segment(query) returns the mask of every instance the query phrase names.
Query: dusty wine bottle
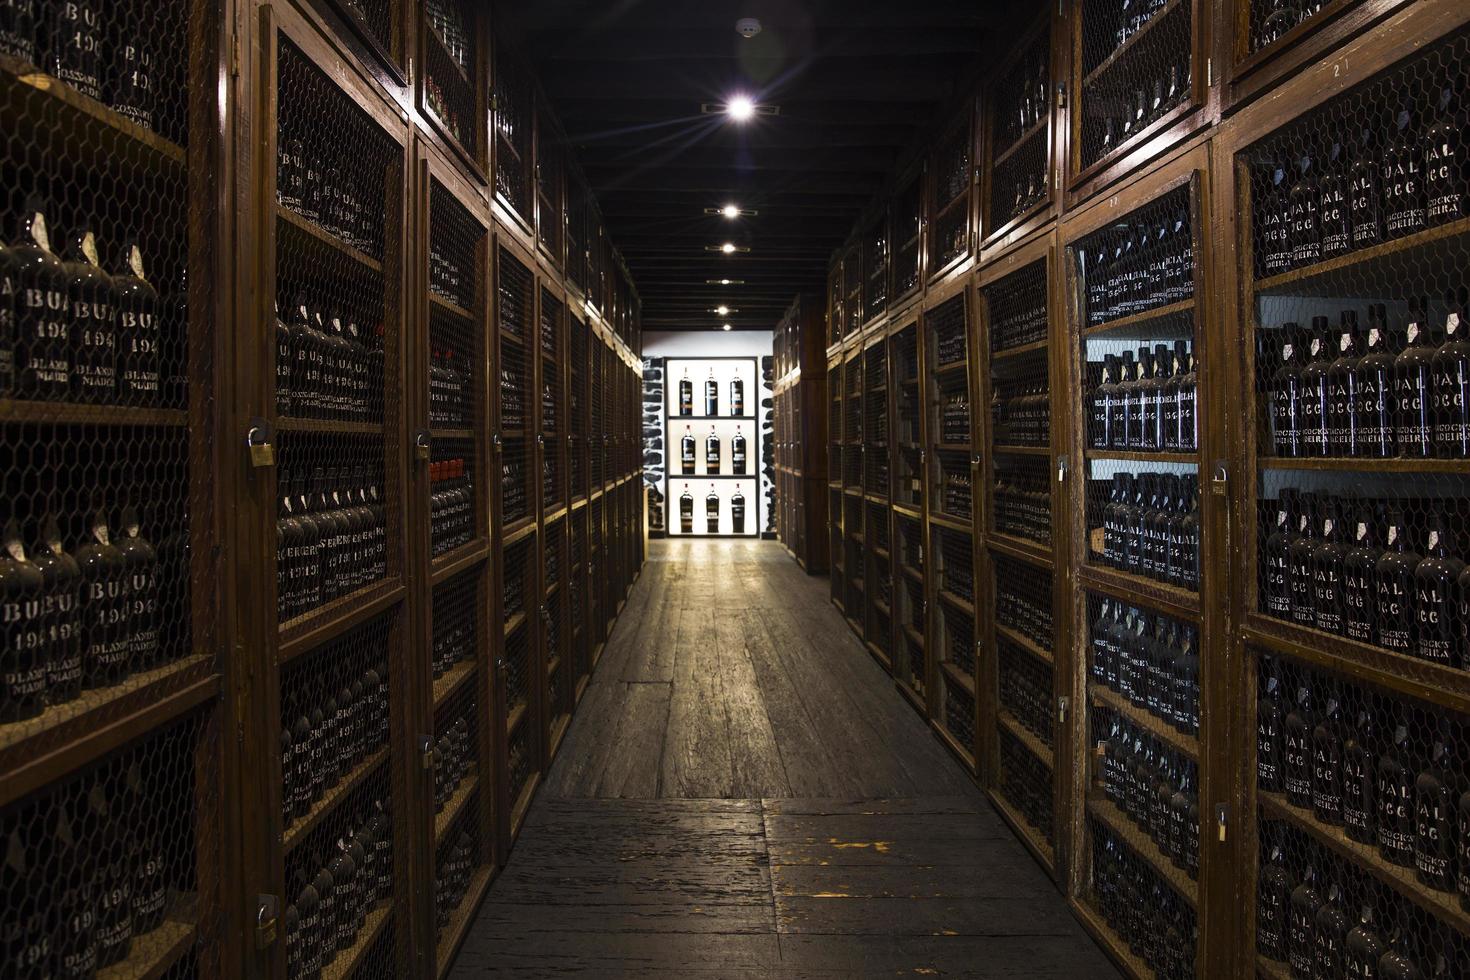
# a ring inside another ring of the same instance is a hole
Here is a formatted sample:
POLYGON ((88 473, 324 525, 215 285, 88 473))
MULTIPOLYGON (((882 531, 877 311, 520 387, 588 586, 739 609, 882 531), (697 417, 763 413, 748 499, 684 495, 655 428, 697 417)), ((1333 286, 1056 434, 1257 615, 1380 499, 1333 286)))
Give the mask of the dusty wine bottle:
POLYGON ((112 279, 101 269, 94 234, 89 230, 74 235, 64 258, 71 329, 73 376, 73 397, 79 401, 91 403, 109 403, 116 399, 117 326, 112 279))
POLYGON ((44 709, 47 691, 47 646, 45 632, 45 579, 42 573, 27 557, 16 520, 10 519, 0 531, 0 722, 12 722, 36 716, 44 709))
POLYGON ((31 557, 45 581, 44 627, 47 649, 44 659, 47 673, 47 695, 50 702, 57 705, 80 695, 83 673, 82 639, 84 635, 80 589, 81 573, 76 561, 64 549, 58 524, 54 516, 49 514, 42 520, 40 540, 31 557))
POLYGON ((0 251, 0 262, 5 268, 4 282, 14 291, 15 331, 14 373, 16 394, 22 398, 45 400, 63 400, 71 395, 72 355, 66 268, 52 251, 44 211, 38 199, 32 199, 26 204, 17 230, 8 247, 0 251))

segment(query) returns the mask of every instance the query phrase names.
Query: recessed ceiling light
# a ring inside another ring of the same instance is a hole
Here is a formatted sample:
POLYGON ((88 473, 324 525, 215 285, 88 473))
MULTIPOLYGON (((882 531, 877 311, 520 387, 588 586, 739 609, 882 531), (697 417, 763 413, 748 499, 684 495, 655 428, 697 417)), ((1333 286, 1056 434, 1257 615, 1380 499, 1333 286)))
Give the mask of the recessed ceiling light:
POLYGON ((746 281, 735 279, 724 278, 720 279, 710 279, 706 280, 706 285, 719 285, 723 286, 738 285, 744 285, 746 281))
POLYGON ((722 329, 725 331, 730 331, 733 329, 731 323, 724 323, 722 329))
POLYGON ((759 214, 758 210, 742 208, 732 203, 721 207, 708 207, 703 210, 706 215, 717 216, 722 216, 730 220, 734 220, 741 217, 755 216, 759 214))
POLYGON ((755 116, 756 110, 755 102, 747 96, 740 95, 733 98, 727 103, 726 110, 731 119, 737 122, 746 122, 755 116))
POLYGON ((733 219, 739 217, 741 213, 740 208, 733 204, 728 204, 723 208, 721 213, 728 219, 733 219))
POLYGON ((731 255, 738 253, 748 253, 752 250, 746 246, 739 246, 731 242, 727 242, 720 245, 710 245, 705 247, 706 251, 731 255))
POLYGON ((735 244, 727 242, 721 246, 721 251, 725 254, 733 254, 737 251, 737 247, 735 244))
POLYGON ((716 308, 714 312, 721 316, 727 316, 731 311, 729 307, 725 305, 721 305, 716 308))
POLYGON ((781 111, 779 106, 756 103, 750 96, 738 95, 723 103, 701 103, 700 112, 705 115, 726 115, 736 122, 747 122, 756 116, 779 116, 781 111))

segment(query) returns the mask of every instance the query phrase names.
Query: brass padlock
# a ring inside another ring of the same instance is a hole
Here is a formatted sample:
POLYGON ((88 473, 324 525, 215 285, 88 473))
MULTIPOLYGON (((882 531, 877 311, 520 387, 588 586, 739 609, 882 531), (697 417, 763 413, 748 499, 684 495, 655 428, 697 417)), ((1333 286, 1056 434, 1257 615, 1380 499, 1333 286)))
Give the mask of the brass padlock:
POLYGON ((274 446, 271 441, 269 424, 261 419, 254 419, 246 435, 246 444, 252 468, 265 468, 274 466, 276 461, 274 446))
POLYGON ((428 461, 431 457, 431 438, 428 432, 420 430, 415 437, 415 456, 420 461, 428 461))

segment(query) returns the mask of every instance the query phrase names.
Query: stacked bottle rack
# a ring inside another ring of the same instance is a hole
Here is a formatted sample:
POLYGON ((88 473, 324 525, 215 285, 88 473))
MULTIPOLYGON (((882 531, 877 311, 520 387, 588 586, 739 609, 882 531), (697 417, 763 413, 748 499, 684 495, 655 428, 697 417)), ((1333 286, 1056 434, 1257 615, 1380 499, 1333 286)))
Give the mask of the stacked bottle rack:
POLYGON ((983 174, 984 194, 981 220, 985 241, 993 241, 1023 229, 1034 216, 1044 215, 1052 200, 1054 184, 1052 177, 1053 147, 1052 116, 1051 23, 1048 18, 1023 41, 987 91, 983 106, 988 122, 986 150, 988 164, 983 174))

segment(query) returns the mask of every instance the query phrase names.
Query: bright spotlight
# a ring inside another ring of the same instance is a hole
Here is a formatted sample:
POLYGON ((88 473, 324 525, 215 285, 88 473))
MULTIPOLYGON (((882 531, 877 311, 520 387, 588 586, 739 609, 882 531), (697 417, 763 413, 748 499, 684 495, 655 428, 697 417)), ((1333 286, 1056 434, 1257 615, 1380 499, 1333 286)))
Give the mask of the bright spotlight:
POLYGON ((734 254, 738 247, 733 243, 728 242, 721 245, 721 250, 725 255, 734 254))
POLYGON ((726 112, 734 122, 747 122, 756 115, 756 105, 750 97, 741 95, 733 98, 726 104, 726 112))
POLYGON ((740 216, 741 210, 737 205, 731 204, 727 204, 721 211, 724 217, 732 220, 740 216))

